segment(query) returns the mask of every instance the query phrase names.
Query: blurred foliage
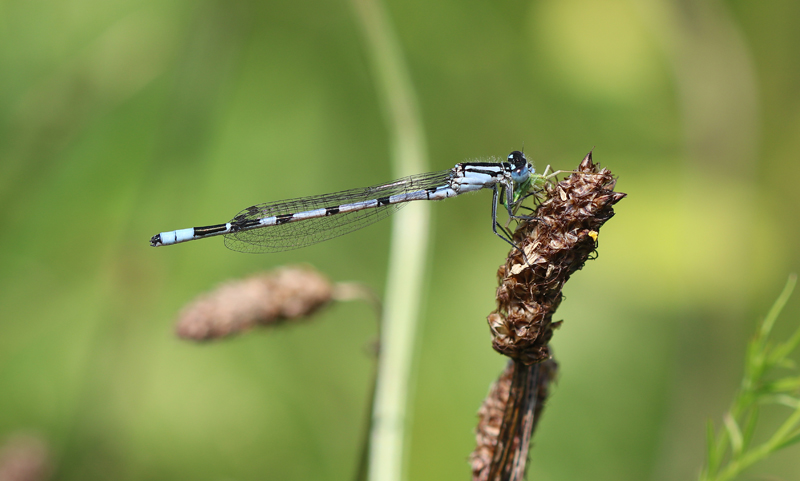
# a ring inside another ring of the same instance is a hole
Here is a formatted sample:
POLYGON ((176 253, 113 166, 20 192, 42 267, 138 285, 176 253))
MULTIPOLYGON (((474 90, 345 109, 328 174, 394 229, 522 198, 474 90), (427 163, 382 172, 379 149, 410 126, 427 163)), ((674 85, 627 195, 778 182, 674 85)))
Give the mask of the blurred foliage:
POLYGON ((734 479, 750 466, 784 449, 800 442, 800 399, 797 392, 800 387, 800 376, 794 376, 796 365, 789 356, 800 343, 800 327, 785 341, 776 341, 768 338, 781 311, 793 292, 798 278, 793 273, 784 289, 748 344, 746 353, 744 375, 739 389, 723 419, 724 426, 716 434, 712 421, 708 425, 708 458, 699 479, 703 481, 722 481, 734 479), (766 441, 758 445, 752 443, 762 406, 780 406, 787 417, 776 430, 768 436, 766 441))
MULTIPOLYGON (((372 365, 365 351, 376 330, 369 306, 337 305, 306 326, 259 333, 200 348, 174 339, 171 324, 183 303, 226 279, 288 263, 309 262, 335 280, 360 280, 381 290, 387 262, 388 222, 308 249, 260 257, 229 252, 218 239, 155 250, 146 245, 150 236, 164 230, 224 222, 246 205, 389 181, 387 136, 359 30, 348 2, 146 1, 16 0, 0 5, 0 434, 34 429, 50 442, 56 479, 347 479, 355 469, 372 365)), ((630 195, 600 234, 599 257, 571 280, 559 316, 566 321, 553 342, 562 373, 533 443, 530 479, 678 480, 696 478, 704 458, 705 418, 719 418, 736 388, 748 335, 790 271, 800 268, 800 167, 795 154, 800 146, 800 29, 800 3, 790 0, 709 2, 551 0, 528 2, 392 2, 388 3, 421 103, 433 171, 523 148, 539 167, 573 168, 593 146, 595 159, 619 176, 618 189, 630 195)), ((490 232, 489 196, 485 193, 436 204, 410 456, 410 480, 464 479, 477 408, 505 361, 491 350, 485 317, 494 307, 495 272, 508 248, 490 232)), ((753 468, 790 480, 800 475, 796 446, 753 468)), ((795 330, 800 304, 789 302, 775 338, 795 330)), ((767 430, 782 419, 761 413, 767 430)))

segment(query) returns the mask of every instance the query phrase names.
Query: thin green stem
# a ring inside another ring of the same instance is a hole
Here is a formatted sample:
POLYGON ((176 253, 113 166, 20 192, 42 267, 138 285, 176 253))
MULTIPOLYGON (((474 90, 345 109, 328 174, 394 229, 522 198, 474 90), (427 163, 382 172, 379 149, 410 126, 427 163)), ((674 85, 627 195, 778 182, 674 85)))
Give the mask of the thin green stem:
MULTIPOLYGON (((408 442, 406 428, 411 415, 409 407, 414 374, 413 364, 429 237, 428 230, 429 206, 420 201, 407 207, 394 215, 388 275, 384 308, 377 384, 373 409, 368 476, 371 481, 399 481, 405 478, 405 447, 408 442)), ((388 15, 380 0, 351 0, 363 32, 383 113, 389 129, 393 170, 396 177, 427 171, 426 144, 415 93, 388 15)))

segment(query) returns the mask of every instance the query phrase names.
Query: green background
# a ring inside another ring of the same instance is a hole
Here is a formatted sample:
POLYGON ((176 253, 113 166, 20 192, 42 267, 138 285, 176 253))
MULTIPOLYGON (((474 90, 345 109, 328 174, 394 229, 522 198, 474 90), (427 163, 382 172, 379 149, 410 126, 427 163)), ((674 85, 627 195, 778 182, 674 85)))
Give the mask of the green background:
MULTIPOLYGON (((286 264, 310 263, 336 281, 358 280, 382 293, 387 265, 390 221, 307 249, 255 257, 226 250, 220 238, 155 250, 147 242, 158 231, 224 222, 250 204, 375 184, 392 179, 388 135, 360 26, 349 2, 16 0, 0 4, 0 436, 33 431, 50 443, 56 480, 332 480, 352 478, 367 404, 371 363, 366 351, 377 330, 371 309, 360 302, 333 305, 313 322, 200 346, 177 340, 171 332, 175 314, 193 297, 225 280, 286 264)), ((681 2, 664 0, 410 1, 387 3, 417 93, 429 147, 430 171, 523 148, 536 165, 570 170, 594 147, 594 159, 619 175, 618 190, 629 193, 600 234, 599 256, 569 281, 557 318, 566 320, 552 342, 562 373, 533 442, 530 480, 685 480, 695 478, 704 458, 704 421, 718 422, 738 384, 745 342, 791 272, 800 268, 800 161, 800 28, 800 1, 681 2)), ((505 360, 491 349, 485 317, 494 307, 495 273, 508 248, 490 232, 490 194, 482 193, 434 204, 409 458, 409 477, 414 480, 466 480, 477 409, 505 360)), ((797 446, 753 468, 748 475, 800 478, 797 446)), ((784 337, 800 318, 800 300, 794 296, 775 333, 784 337)), ((764 434, 774 427, 783 412, 778 407, 763 416, 764 434)))

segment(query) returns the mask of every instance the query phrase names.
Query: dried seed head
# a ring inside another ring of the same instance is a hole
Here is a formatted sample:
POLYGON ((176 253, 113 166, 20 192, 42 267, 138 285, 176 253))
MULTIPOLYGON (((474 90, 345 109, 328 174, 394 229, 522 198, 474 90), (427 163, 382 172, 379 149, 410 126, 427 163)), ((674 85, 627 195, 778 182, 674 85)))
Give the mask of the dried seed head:
POLYGON ((547 398, 549 385, 556 376, 557 365, 551 356, 548 344, 560 322, 552 322, 552 316, 562 300, 561 289, 572 273, 581 268, 595 250, 600 226, 614 215, 612 206, 626 195, 612 191, 616 181, 607 169, 599 170, 592 161, 590 152, 582 161, 577 172, 555 185, 546 184, 543 199, 535 213, 536 221, 519 225, 512 239, 521 248, 512 250, 505 264, 498 269, 497 308, 487 318, 493 338, 493 348, 512 359, 494 386, 479 412, 480 421, 476 433, 477 447, 470 457, 474 481, 519 480, 525 479, 529 442, 547 398))
POLYGON ((52 470, 49 450, 45 442, 38 436, 31 434, 17 434, 6 440, 0 448, 0 481, 42 481, 49 478, 52 470))
POLYGON ((328 280, 317 272, 309 268, 299 267, 286 267, 275 271, 225 283, 213 291, 199 297, 184 308, 180 314, 176 327, 176 332, 179 337, 195 340, 209 340, 228 336, 251 328, 256 325, 272 325, 282 321, 299 319, 310 315, 331 301, 333 288, 328 280))
POLYGON ((562 300, 562 287, 572 274, 581 268, 595 250, 600 227, 615 214, 612 206, 627 195, 613 191, 616 181, 607 169, 600 170, 588 153, 577 170, 564 180, 554 185, 546 184, 543 200, 534 214, 539 220, 520 223, 512 239, 524 252, 525 258, 517 248, 511 251, 505 264, 498 269, 497 309, 488 318, 493 337, 493 347, 499 352, 527 364, 539 362, 550 357, 547 345, 553 330, 552 316, 562 300))

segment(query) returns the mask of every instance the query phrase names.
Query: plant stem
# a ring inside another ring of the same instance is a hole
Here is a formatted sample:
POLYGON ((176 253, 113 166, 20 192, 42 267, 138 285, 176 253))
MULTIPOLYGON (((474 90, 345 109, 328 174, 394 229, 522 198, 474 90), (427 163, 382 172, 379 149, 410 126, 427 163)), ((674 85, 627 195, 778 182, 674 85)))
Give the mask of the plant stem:
MULTIPOLYGON (((429 208, 426 202, 418 202, 407 207, 394 215, 390 254, 389 267, 381 331, 381 345, 370 441, 369 476, 370 481, 398 481, 405 478, 404 448, 407 443, 406 428, 411 415, 408 408, 414 372, 413 363, 428 244, 428 230, 429 208)), ((415 93, 387 12, 379 0, 351 0, 364 35, 383 113, 389 129, 393 170, 396 177, 427 171, 426 144, 415 93)))

